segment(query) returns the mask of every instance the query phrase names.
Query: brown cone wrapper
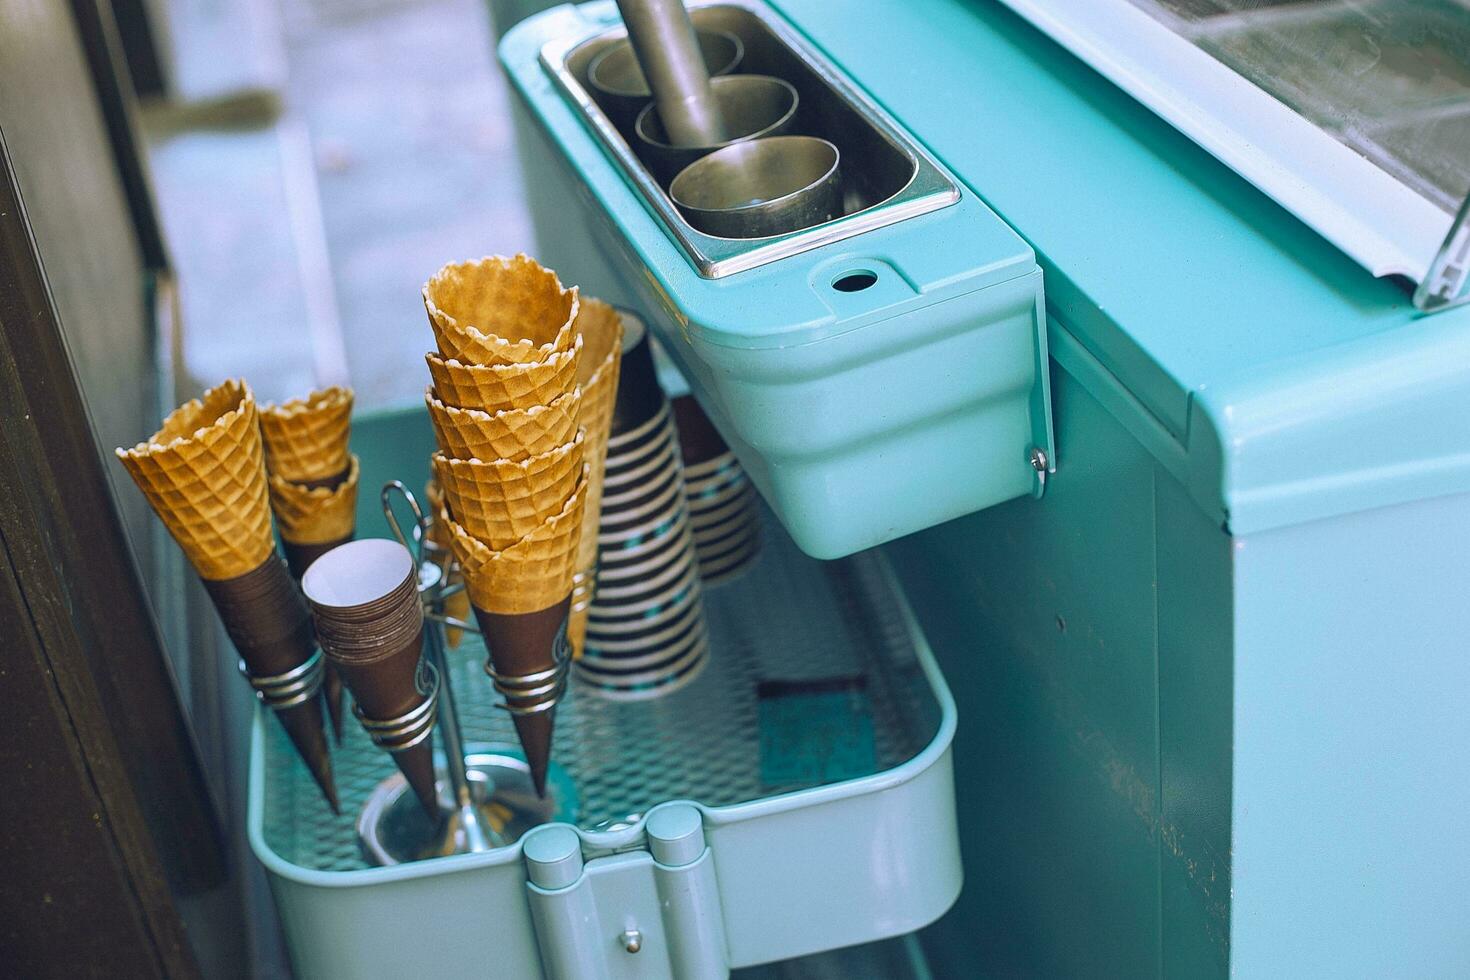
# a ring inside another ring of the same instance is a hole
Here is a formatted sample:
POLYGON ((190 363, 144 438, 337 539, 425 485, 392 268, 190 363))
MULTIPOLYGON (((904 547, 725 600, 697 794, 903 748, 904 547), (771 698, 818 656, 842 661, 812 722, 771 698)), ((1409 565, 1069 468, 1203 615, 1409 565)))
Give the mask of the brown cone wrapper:
POLYGON ((322 692, 328 711, 336 744, 341 745, 344 732, 344 698, 343 685, 340 675, 329 659, 324 668, 322 692))
MULTIPOLYGON (((386 720, 398 717, 423 703, 426 696, 418 691, 416 681, 422 649, 422 629, 409 639, 397 645, 384 656, 368 661, 334 658, 333 663, 358 705, 363 717, 374 720, 386 720)), ((427 813, 437 820, 438 813, 431 736, 407 749, 390 754, 427 813)))
POLYGON ((355 531, 337 539, 320 543, 300 543, 282 539, 282 549, 292 575, 298 581, 314 561, 335 548, 354 539, 355 531))
MULTIPOLYGON (((262 677, 283 674, 303 664, 315 651, 310 614, 279 556, 273 553, 259 567, 241 576, 223 580, 203 580, 230 637, 251 675, 262 677)), ((287 732, 334 812, 340 812, 323 724, 320 698, 312 698, 302 704, 273 712, 287 732)))
MULTIPOLYGON (((298 581, 315 560, 332 549, 353 539, 355 533, 349 532, 346 536, 330 541, 312 544, 300 543, 282 539, 282 548, 291 573, 298 581)), ((344 730, 343 684, 332 662, 325 664, 322 691, 327 707, 335 740, 340 746, 344 730)), ((304 488, 334 490, 348 478, 352 468, 350 466, 339 474, 321 480, 307 481, 301 484, 304 488)))
MULTIPOLYGON (((490 667, 503 676, 531 674, 552 669, 558 662, 558 649, 567 643, 566 632, 571 599, 570 595, 552 606, 535 612, 517 614, 495 614, 476 608, 475 614, 486 645, 490 667)), ((527 760, 538 796, 544 796, 551 751, 555 708, 528 714, 511 713, 527 760)))

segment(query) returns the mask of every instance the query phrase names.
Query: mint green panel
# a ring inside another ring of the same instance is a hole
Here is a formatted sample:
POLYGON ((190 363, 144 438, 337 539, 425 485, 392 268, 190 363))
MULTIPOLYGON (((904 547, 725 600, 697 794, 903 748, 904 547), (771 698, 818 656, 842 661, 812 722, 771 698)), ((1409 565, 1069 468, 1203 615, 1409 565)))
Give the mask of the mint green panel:
POLYGON ((1046 277, 1049 309, 1138 403, 1126 426, 1155 425, 1180 443, 1168 464, 1202 510, 1241 534, 1432 495, 1470 490, 1470 426, 1448 424, 1470 401, 1470 307, 1421 319, 1400 284, 1372 278, 1326 241, 1000 3, 971 0, 912 0, 856 25, 848 5, 822 0, 778 0, 778 6, 890 110, 1034 248, 1046 277), (895 57, 895 52, 923 52, 920 58, 895 57))
POLYGON ((498 52, 519 98, 516 135, 529 173, 540 257, 564 277, 643 314, 770 506, 804 552, 819 558, 839 557, 1030 492, 1038 485, 1031 450, 1041 448, 1052 462, 1042 281, 1032 250, 967 187, 947 206, 719 278, 704 278, 646 206, 546 69, 541 53, 550 42, 585 38, 617 21, 614 4, 603 2, 554 8, 525 20, 505 35, 498 52), (874 286, 846 293, 833 283, 856 270, 876 275, 874 286))
POLYGON ((1156 627, 1155 461, 1074 378, 1058 370, 1053 376, 1054 408, 1066 463, 1041 502, 1013 502, 888 546, 953 687, 963 721, 955 745, 962 848, 970 874, 956 909, 925 935, 936 976, 1147 976, 1156 974, 1161 947, 1159 914, 1161 814, 1156 627))
POLYGON ((1195 505, 1181 485, 1164 475, 1154 481, 1157 556, 1159 750, 1161 799, 1159 824, 1162 975, 1169 977, 1205 977, 1221 973, 1229 961, 1231 894, 1231 826, 1233 722, 1232 705, 1234 634, 1232 615, 1234 542, 1195 505))
POLYGON ((1465 884, 1470 878, 1470 709, 1470 661, 1465 628, 1470 495, 1424 500, 1245 538, 1237 546, 1235 701, 1233 967, 1241 976, 1460 977, 1470 975, 1470 934, 1466 922, 1465 884))

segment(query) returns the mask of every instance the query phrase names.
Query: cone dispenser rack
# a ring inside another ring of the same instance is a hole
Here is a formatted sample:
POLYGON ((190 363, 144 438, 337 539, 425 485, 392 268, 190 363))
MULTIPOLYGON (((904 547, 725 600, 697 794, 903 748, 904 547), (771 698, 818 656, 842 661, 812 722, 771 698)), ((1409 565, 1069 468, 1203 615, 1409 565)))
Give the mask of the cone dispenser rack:
MULTIPOLYGON (((484 676, 484 641, 470 628, 453 651, 442 641, 444 577, 425 549, 427 522, 401 483, 386 490, 402 540, 421 562, 421 595, 430 620, 424 644, 425 685, 438 685, 433 727, 443 740, 437 760, 442 821, 433 826, 392 760, 361 725, 349 725, 332 758, 344 815, 333 816, 283 733, 261 706, 252 739, 248 832, 279 906, 295 974, 304 980, 408 975, 540 977, 713 978, 729 969, 863 943, 921 928, 949 907, 961 885, 949 751, 955 720, 952 700, 894 578, 878 552, 827 563, 805 558, 763 509, 764 553, 758 566, 704 594, 710 660, 699 678, 669 695, 644 701, 612 701, 566 677, 535 680, 562 686, 547 798, 537 799, 502 693, 484 676)), ((373 418, 355 426, 366 481, 382 486, 384 470, 411 473, 375 440, 373 418)))
MULTIPOLYGON (((367 719, 355 704, 353 710, 371 744, 389 753, 404 751, 429 739, 437 728, 443 741, 439 820, 433 822, 421 813, 402 776, 389 776, 377 785, 360 807, 356 827, 362 853, 370 864, 391 865, 437 857, 482 852, 511 843, 506 828, 530 826, 545 820, 552 812, 526 788, 528 777, 516 758, 467 751, 452 683, 443 630, 445 625, 478 635, 477 627, 444 614, 444 601, 464 586, 449 583, 450 576, 435 561, 427 517, 412 492, 399 480, 391 480, 381 488, 382 513, 394 537, 409 551, 419 571, 418 593, 425 612, 424 649, 416 684, 425 701, 396 718, 379 721, 367 719), (413 516, 407 532, 397 515, 405 507, 413 516)), ((564 662, 554 670, 531 676, 495 679, 497 689, 510 689, 506 702, 496 705, 513 713, 528 710, 518 702, 534 696, 543 711, 555 706, 565 689, 567 666, 564 662)))

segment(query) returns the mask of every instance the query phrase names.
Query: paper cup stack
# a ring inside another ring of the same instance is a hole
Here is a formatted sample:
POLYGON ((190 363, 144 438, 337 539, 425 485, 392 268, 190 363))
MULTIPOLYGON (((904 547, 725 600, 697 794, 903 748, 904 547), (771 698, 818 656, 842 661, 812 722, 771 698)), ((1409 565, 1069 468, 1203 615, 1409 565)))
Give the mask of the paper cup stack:
POLYGON ((301 585, 313 612, 317 635, 326 654, 354 696, 356 716, 375 744, 389 752, 426 812, 437 820, 438 810, 432 752, 432 733, 437 714, 437 681, 431 664, 421 659, 424 616, 418 593, 419 571, 409 551, 395 541, 368 539, 344 544, 319 557, 304 574, 301 585))
POLYGON ((335 812, 338 803, 324 731, 321 706, 322 658, 315 648, 309 612, 275 548, 258 408, 248 385, 232 379, 173 411, 150 438, 130 449, 117 449, 118 457, 199 574, 241 659, 241 666, 261 701, 272 708, 335 812))
POLYGON ((707 661, 708 649, 698 571, 680 463, 680 451, 669 402, 658 385, 645 328, 635 316, 624 314, 625 337, 622 370, 609 441, 598 532, 599 556, 584 653, 573 668, 579 681, 602 696, 620 700, 644 699, 670 693, 696 678, 707 661))
POLYGON ((732 580, 750 568, 760 553, 760 520, 755 491, 745 471, 694 398, 686 395, 672 401, 681 450, 692 533, 703 583, 707 588, 732 580))
MULTIPOLYGON (((330 387, 280 405, 268 404, 260 408, 260 422, 264 445, 271 506, 274 510, 288 565, 298 580, 317 557, 353 538, 359 475, 359 460, 349 452, 350 418, 354 395, 349 388, 330 387)), ((337 741, 342 737, 342 684, 332 664, 327 663, 323 688, 337 741)))
POLYGON ((432 383, 425 397, 439 446, 431 465, 445 505, 437 516, 464 577, 470 602, 487 647, 486 668, 511 713, 538 792, 544 791, 555 707, 565 687, 566 665, 571 656, 567 631, 583 521, 593 468, 583 419, 596 417, 591 395, 579 385, 587 343, 577 327, 580 304, 576 288, 564 289, 554 273, 522 254, 510 259, 496 257, 445 266, 424 286, 423 295, 438 349, 426 356, 432 383))

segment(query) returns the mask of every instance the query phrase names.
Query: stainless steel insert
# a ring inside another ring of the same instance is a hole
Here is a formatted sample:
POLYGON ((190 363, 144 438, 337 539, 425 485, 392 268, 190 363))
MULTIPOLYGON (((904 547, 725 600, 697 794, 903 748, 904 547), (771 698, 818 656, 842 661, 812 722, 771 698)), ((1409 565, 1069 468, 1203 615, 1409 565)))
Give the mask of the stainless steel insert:
POLYGON ((685 169, 670 185, 670 196, 695 227, 712 234, 733 238, 764 237, 813 226, 830 219, 842 206, 839 150, 827 140, 808 136, 778 136, 736 143, 700 159, 685 169))
POLYGON ((793 132, 820 137, 836 145, 842 157, 843 199, 840 216, 812 227, 782 235, 752 239, 723 238, 701 232, 686 220, 668 196, 667 179, 660 181, 633 149, 637 142, 630 127, 616 125, 596 99, 586 77, 590 64, 604 49, 628 37, 622 26, 592 26, 584 33, 557 39, 542 47, 541 62, 645 200, 702 277, 721 278, 948 206, 959 200, 959 186, 899 125, 854 85, 840 70, 787 26, 770 8, 753 0, 732 0, 689 8, 696 30, 725 31, 738 37, 746 49, 740 71, 783 78, 798 90, 801 107, 793 132))

